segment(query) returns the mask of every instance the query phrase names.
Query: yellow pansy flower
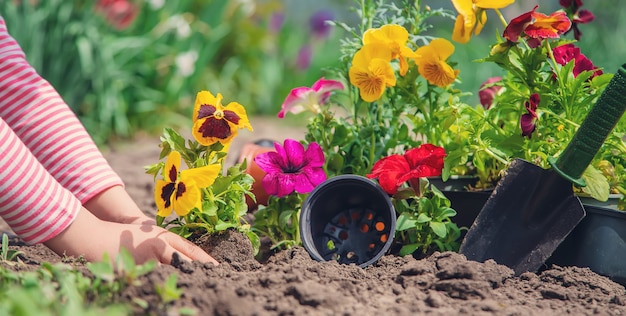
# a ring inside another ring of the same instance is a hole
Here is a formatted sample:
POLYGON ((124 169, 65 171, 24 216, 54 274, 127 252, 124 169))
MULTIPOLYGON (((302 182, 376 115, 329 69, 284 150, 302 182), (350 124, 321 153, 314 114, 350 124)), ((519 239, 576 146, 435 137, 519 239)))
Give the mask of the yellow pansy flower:
POLYGON ((168 156, 163 173, 164 179, 157 180, 154 195, 156 204, 158 209, 157 215, 163 217, 168 217, 174 210, 178 216, 185 216, 194 208, 201 209, 201 189, 212 185, 221 170, 221 166, 217 164, 196 168, 184 170, 180 171, 181 155, 178 151, 172 151, 168 156))
POLYGON ((398 59, 400 64, 400 75, 404 76, 408 70, 408 65, 407 58, 413 58, 417 57, 415 54, 406 44, 409 38, 409 34, 405 28, 399 25, 393 24, 385 25, 380 28, 374 28, 366 31, 363 37, 363 41, 364 45, 373 44, 377 43, 387 45, 391 51, 391 59, 398 59))
POLYGON ((193 117, 193 126, 192 133, 195 139, 202 145, 209 146, 217 142, 221 143, 225 146, 229 145, 231 140, 237 135, 238 129, 246 128, 252 132, 252 127, 249 121, 244 107, 240 104, 236 102, 231 102, 225 107, 221 104, 223 97, 219 92, 216 97, 208 91, 200 91, 197 95, 194 108, 193 117))
POLYGON ((395 86, 396 82, 395 74, 390 64, 392 53, 387 45, 376 43, 372 43, 363 46, 353 57, 352 64, 349 70, 349 75, 350 83, 359 89, 361 98, 365 101, 372 102, 380 98, 384 92, 386 87, 395 86))
POLYGON ((478 36, 487 20, 485 9, 500 9, 506 7, 514 2, 516 0, 451 0, 456 10, 459 14, 456 19, 452 36, 452 40, 461 43, 466 43, 470 40, 472 33, 478 36))
POLYGON ((433 39, 427 46, 420 47, 416 52, 420 57, 416 58, 415 61, 418 66, 419 73, 432 84, 441 87, 447 86, 455 80, 460 70, 455 70, 445 61, 451 56, 454 51, 454 47, 452 43, 442 38, 437 39, 433 39))

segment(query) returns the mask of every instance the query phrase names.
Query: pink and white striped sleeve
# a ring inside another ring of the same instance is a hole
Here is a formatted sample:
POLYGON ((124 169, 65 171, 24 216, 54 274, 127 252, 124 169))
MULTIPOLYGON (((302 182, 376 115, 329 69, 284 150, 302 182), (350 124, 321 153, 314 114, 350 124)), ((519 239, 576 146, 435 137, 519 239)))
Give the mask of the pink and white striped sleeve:
POLYGON ((21 237, 25 242, 33 244, 43 242, 57 235, 68 227, 81 209, 81 204, 72 193, 61 186, 44 168, 4 121, 0 118, 0 180, 0 215, 9 225, 13 231, 21 237))
POLYGON ((23 52, 16 41, 8 34, 4 20, 0 16, 0 116, 21 140, 42 165, 62 186, 70 191, 82 203, 110 187, 123 184, 122 180, 112 169, 75 115, 53 87, 36 72, 27 62, 23 52))

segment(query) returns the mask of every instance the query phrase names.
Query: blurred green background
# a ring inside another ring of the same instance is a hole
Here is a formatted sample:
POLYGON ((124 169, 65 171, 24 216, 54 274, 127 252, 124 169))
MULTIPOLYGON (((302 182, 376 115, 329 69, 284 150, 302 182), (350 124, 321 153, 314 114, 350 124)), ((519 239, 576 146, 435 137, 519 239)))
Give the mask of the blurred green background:
MULTIPOLYGON (((178 0, 103 0, 95 1, 73 0, 0 0, 0 13, 6 21, 9 31, 25 51, 29 61, 60 93, 99 144, 132 136, 138 132, 159 133, 164 126, 188 126, 196 92, 203 89, 224 95, 225 103, 236 101, 244 105, 250 115, 276 115, 285 97, 293 87, 310 85, 325 74, 324 69, 336 65, 340 55, 339 47, 341 38, 347 36, 340 28, 325 29, 319 21, 328 18, 356 24, 357 18, 353 10, 357 0, 178 0)), ((583 33, 579 46, 594 63, 608 72, 613 72, 626 60, 626 44, 620 31, 625 29, 626 11, 617 9, 617 0, 609 1, 586 1, 583 6, 597 16, 594 22, 580 26, 583 33)), ((499 74, 497 68, 473 61, 488 55, 490 45, 504 28, 493 12, 488 12, 488 22, 482 33, 467 44, 454 43, 457 50, 451 58, 461 70, 459 88, 472 93, 465 101, 477 104, 476 90, 485 79, 499 74)), ((519 1, 502 11, 507 21, 539 4, 538 11, 548 14, 560 8, 558 0, 534 1, 519 1)), ((431 21, 434 26, 429 35, 450 39, 453 23, 449 17, 431 21)), ((422 5, 453 10, 451 2, 442 0, 424 0, 422 5)), ((288 120, 276 123, 289 124, 288 120)))

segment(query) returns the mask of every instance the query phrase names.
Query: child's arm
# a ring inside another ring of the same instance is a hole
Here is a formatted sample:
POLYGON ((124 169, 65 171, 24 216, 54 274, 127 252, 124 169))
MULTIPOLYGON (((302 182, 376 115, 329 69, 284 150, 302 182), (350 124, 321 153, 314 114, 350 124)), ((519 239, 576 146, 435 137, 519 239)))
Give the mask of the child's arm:
POLYGON ((16 41, 8 34, 4 21, 0 16, 0 115, 47 171, 65 188, 72 192, 85 207, 101 219, 126 223, 146 220, 147 218, 143 213, 121 188, 123 182, 112 169, 75 115, 50 84, 38 75, 34 69, 27 63, 23 52, 16 41), (105 191, 114 191, 122 202, 115 205, 102 205, 101 201, 108 202, 115 201, 119 199, 98 199, 92 202, 93 198, 103 195, 110 196, 105 191))
MULTIPOLYGON (((60 255, 84 256, 88 261, 100 260, 105 252, 114 258, 122 247, 128 248, 137 262, 143 262, 149 259, 155 259, 163 263, 170 263, 174 251, 179 252, 183 259, 217 263, 214 259, 195 245, 179 236, 153 225, 122 224, 100 220, 82 207, 80 202, 67 190, 60 185, 43 167, 4 121, 0 117, 0 188, 0 215, 22 239, 28 243, 43 243, 60 255)), ((133 205, 119 185, 114 191, 108 190, 92 199, 95 208, 101 207, 98 203, 107 203, 114 207, 133 205)))

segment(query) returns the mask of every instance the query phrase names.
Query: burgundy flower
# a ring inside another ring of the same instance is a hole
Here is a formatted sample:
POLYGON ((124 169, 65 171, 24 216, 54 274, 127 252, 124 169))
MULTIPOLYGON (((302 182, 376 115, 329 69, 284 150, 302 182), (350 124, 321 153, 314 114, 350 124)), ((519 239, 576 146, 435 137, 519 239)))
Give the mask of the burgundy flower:
POLYGON ((377 161, 372 168, 372 173, 366 176, 371 179, 377 178, 384 191, 393 196, 402 184, 410 180, 423 177, 436 176, 440 175, 444 165, 445 149, 431 144, 424 144, 419 147, 406 151, 404 155, 397 154, 385 157, 377 161))
POLYGON ((530 138, 532 137, 532 134, 536 128, 536 121, 538 117, 536 111, 538 105, 540 101, 540 96, 535 93, 530 96, 529 100, 525 102, 525 107, 528 113, 522 115, 520 119, 520 125, 522 132, 522 136, 530 138))
POLYGON ((576 77, 582 72, 585 71, 595 71, 591 77, 592 78, 601 75, 602 71, 593 65, 592 61, 585 56, 585 55, 581 53, 580 48, 576 47, 575 45, 570 43, 570 44, 561 45, 553 49, 553 54, 556 62, 561 65, 565 65, 572 60, 574 60, 573 76, 576 77))
POLYGON ((483 82, 480 87, 478 93, 481 105, 486 109, 490 108, 493 102, 495 96, 502 87, 503 86, 495 85, 493 84, 502 80, 502 77, 492 77, 483 82))
MULTIPOLYGON (((582 0, 574 0, 576 1, 568 0, 559 0, 560 5, 564 7, 568 16, 572 20, 573 24, 571 30, 573 30, 575 40, 580 40, 582 33, 577 26, 580 24, 584 24, 589 23, 595 19, 595 16, 590 11, 579 8, 583 5, 582 0)), ((565 32, 568 33, 569 31, 565 32)))

